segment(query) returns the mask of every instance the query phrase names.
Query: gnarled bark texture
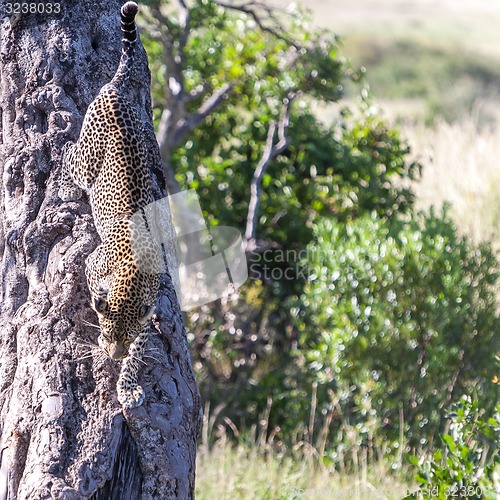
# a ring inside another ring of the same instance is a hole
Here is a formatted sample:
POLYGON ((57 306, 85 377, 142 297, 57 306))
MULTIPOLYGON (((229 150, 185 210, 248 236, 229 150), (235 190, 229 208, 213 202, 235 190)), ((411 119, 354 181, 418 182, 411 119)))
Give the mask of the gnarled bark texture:
MULTIPOLYGON (((196 441, 200 419, 200 400, 190 361, 181 315, 170 276, 163 279, 153 334, 149 340, 150 354, 140 380, 147 396, 144 406, 122 413, 114 390, 120 365, 106 357, 81 359, 86 343, 95 343, 98 331, 87 323, 98 324, 91 307, 84 272, 85 257, 99 244, 87 200, 63 203, 57 196, 62 145, 68 140, 76 140, 87 106, 113 75, 120 57, 119 1, 64 0, 60 15, 23 15, 2 18, 0 77, 1 145, 2 188, 0 192, 0 499, 148 499, 189 498, 193 496, 196 441)), ((136 103, 145 122, 151 124, 147 58, 142 48, 138 52, 130 87, 130 99, 136 103)), ((165 196, 157 144, 151 127, 149 149, 155 160, 156 196, 165 196)))

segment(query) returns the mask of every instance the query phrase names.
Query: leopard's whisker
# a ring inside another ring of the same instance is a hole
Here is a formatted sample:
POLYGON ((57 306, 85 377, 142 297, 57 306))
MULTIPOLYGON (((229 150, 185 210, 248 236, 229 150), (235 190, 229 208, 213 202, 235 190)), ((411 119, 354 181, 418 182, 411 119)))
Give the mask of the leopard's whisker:
POLYGON ((158 362, 160 362, 159 358, 156 358, 156 357, 144 354, 143 357, 145 358, 152 359, 158 362))
POLYGON ((94 324, 86 320, 82 319, 81 322, 81 323, 94 328, 99 329, 100 329, 99 325, 94 324))
POLYGON ((92 348, 90 349, 97 348, 95 349, 100 348, 97 344, 90 342, 86 343, 78 343, 77 342, 76 347, 81 348, 92 348))
POLYGON ((76 358, 76 360, 81 360, 91 358, 93 358, 98 361, 102 359, 105 354, 101 348, 97 344, 90 342, 83 341, 77 343, 77 348, 84 349, 80 357, 76 358))
POLYGON ((86 359, 95 358, 95 354, 93 353, 88 353, 84 355, 74 359, 77 361, 81 361, 86 359))
POLYGON ((147 365, 146 362, 137 356, 131 355, 130 357, 138 362, 143 363, 141 364, 147 365))

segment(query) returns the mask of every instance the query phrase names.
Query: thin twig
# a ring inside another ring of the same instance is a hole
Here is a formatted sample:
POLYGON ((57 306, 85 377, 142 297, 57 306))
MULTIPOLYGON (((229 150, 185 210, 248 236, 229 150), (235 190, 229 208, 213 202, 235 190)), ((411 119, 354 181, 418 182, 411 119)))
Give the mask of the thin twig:
POLYGON ((284 151, 288 146, 289 141, 286 135, 286 131, 289 124, 290 107, 292 103, 299 94, 294 92, 289 94, 284 100, 280 118, 277 124, 274 120, 270 122, 265 147, 261 158, 255 169, 250 186, 250 198, 244 239, 246 251, 250 252, 255 249, 256 235, 258 212, 262 190, 262 180, 269 164, 273 159, 284 151), (277 129, 278 143, 274 142, 277 129))

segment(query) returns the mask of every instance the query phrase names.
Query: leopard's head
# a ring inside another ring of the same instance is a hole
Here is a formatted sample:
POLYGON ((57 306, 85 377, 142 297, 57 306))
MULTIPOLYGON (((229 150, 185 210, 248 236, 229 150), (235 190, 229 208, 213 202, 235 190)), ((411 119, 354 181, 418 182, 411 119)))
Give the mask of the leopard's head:
POLYGON ((109 290, 102 290, 98 297, 93 297, 92 304, 98 316, 100 331, 98 342, 101 348, 113 359, 117 360, 124 359, 129 353, 130 346, 147 325, 154 313, 159 281, 158 275, 140 272, 134 265, 120 267, 113 277, 109 290))

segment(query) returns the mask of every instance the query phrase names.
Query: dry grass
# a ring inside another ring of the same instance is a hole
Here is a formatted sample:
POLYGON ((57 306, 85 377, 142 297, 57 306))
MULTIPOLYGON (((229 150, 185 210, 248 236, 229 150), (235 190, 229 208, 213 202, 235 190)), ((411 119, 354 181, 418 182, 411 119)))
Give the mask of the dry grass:
POLYGON ((222 438, 210 449, 204 446, 199 449, 197 468, 196 496, 199 500, 298 499, 371 499, 401 499, 406 495, 408 487, 405 483, 397 481, 384 464, 378 464, 369 468, 361 463, 358 471, 353 474, 341 473, 320 465, 313 453, 304 450, 302 457, 297 456, 293 458, 266 451, 256 446, 232 445, 222 438))
POLYGON ((417 197, 417 207, 425 209, 431 206, 440 207, 445 201, 451 204, 451 214, 460 230, 477 241, 492 240, 500 249, 500 128, 479 129, 472 118, 460 123, 451 124, 439 122, 432 128, 427 128, 422 125, 414 124, 403 128, 403 136, 409 140, 415 157, 423 164, 423 178, 415 186, 417 197))
MULTIPOLYGON (((254 428, 244 437, 228 418, 222 416, 224 408, 221 404, 211 412, 208 404, 205 409, 202 433, 202 442, 198 449, 196 496, 200 500, 267 499, 355 499, 359 500, 378 499, 382 500, 399 499, 416 488, 402 478, 405 469, 401 467, 402 455, 398 455, 392 460, 374 457, 374 453, 358 443, 356 430, 345 422, 342 427, 342 445, 338 446, 334 456, 325 451, 325 424, 318 430, 315 415, 317 410, 314 386, 311 401, 311 417, 308 426, 297 430, 293 446, 288 447, 277 437, 278 429, 269 429, 269 418, 272 408, 272 399, 268 398, 268 406, 261 416, 258 430, 254 428), (237 443, 228 439, 228 431, 237 438, 237 443), (311 436, 318 434, 314 441, 311 436)), ((404 449, 404 437, 401 436, 400 450, 404 449)), ((384 457, 382 450, 377 450, 377 457, 384 457)), ((332 421, 327 418, 327 427, 332 421)))

